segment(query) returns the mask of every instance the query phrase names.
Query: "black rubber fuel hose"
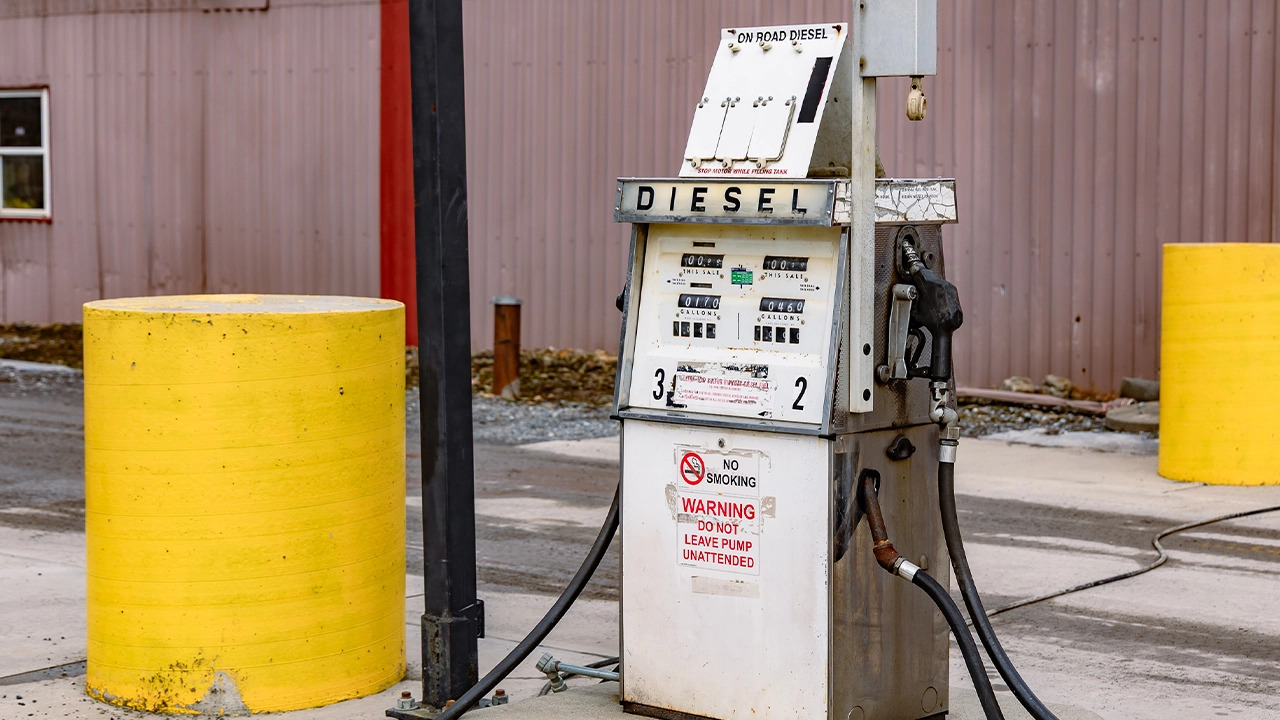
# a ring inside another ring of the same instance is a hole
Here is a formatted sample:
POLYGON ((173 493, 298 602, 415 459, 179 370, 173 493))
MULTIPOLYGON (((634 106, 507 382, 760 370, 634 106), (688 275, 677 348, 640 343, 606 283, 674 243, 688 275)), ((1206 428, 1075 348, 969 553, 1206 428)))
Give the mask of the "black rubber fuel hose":
POLYGON ((443 711, 435 720, 454 720, 476 704, 482 698, 487 695, 523 661, 540 644, 563 617, 581 593, 601 562, 619 526, 619 486, 615 494, 606 519, 594 543, 576 574, 543 618, 524 639, 477 684, 463 694, 454 704, 443 711))
POLYGON ((917 570, 911 582, 921 588, 932 599, 944 616, 958 644, 987 720, 1003 720, 1003 716, 977 646, 958 607, 944 588, 923 570, 917 570))
POLYGON ((959 588, 971 619, 985 649, 1003 680, 1030 715, 1037 720, 1058 720, 1056 716, 1045 706, 1025 682, 1006 654, 989 621, 973 578, 967 559, 958 523, 954 487, 954 463, 940 461, 938 473, 938 491, 942 522, 946 544, 959 588))
POLYGON ((977 646, 965 622, 962 614, 946 590, 923 570, 905 562, 889 540, 876 488, 880 478, 878 471, 868 469, 863 471, 858 484, 858 499, 868 522, 868 526, 874 542, 873 550, 877 563, 887 572, 908 579, 923 590, 933 601, 945 618, 959 647, 987 720, 1003 720, 1003 716, 977 646), (903 567, 911 567, 914 573, 904 572, 903 567))
POLYGON ((1246 511, 1242 511, 1191 522, 1165 529, 1153 538, 1152 544, 1158 555, 1152 562, 1140 568, 1120 573, 1037 596, 1020 600, 987 612, 985 617, 990 618, 1002 613, 1066 595, 1138 576, 1151 571, 1163 565, 1170 557, 1160 541, 1166 537, 1188 530, 1230 520, 1266 513, 1280 512, 1280 506, 1270 506, 1246 511))

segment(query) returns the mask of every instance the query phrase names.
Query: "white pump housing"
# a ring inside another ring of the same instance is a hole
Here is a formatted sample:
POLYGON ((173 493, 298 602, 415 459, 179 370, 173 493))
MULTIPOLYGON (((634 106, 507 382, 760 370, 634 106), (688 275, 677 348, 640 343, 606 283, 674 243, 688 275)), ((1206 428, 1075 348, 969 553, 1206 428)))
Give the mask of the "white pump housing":
MULTIPOLYGON (((790 718, 915 720, 947 712, 947 633, 933 622, 929 602, 876 568, 851 500, 850 484, 859 468, 876 466, 891 445, 912 444, 916 457, 885 468, 881 503, 907 554, 939 560, 945 583, 945 544, 928 519, 936 508, 922 477, 936 459, 936 426, 916 419, 918 399, 875 385, 873 365, 884 352, 872 319, 894 273, 877 255, 876 223, 911 226, 955 221, 956 207, 953 180, 874 180, 874 82, 857 76, 859 31, 877 12, 928 11, 935 0, 865 0, 856 22, 723 30, 705 90, 699 98, 678 178, 623 178, 618 185, 614 220, 633 223, 615 413, 622 421, 622 540, 621 701, 627 712, 661 718, 759 720, 790 718), (871 161, 854 151, 854 138, 869 127, 871 161)), ((892 26, 912 47, 885 61, 889 67, 927 68, 917 19, 911 28, 892 26)), ((942 258, 935 226, 930 247, 942 258)))

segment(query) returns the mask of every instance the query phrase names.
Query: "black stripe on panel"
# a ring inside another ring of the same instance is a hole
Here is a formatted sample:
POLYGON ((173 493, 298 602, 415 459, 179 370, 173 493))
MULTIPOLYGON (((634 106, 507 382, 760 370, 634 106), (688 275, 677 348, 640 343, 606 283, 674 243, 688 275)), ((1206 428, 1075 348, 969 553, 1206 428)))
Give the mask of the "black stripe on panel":
POLYGON ((797 120, 798 123, 810 123, 814 122, 819 104, 823 93, 833 58, 829 57, 818 57, 808 82, 806 91, 797 120))

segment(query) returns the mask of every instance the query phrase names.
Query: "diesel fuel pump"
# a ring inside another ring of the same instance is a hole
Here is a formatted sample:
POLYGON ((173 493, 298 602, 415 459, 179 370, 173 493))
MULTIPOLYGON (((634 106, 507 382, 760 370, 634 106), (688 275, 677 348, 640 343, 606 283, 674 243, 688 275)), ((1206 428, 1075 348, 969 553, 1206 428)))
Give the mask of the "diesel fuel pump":
POLYGON ((624 178, 618 185, 615 219, 633 224, 615 413, 622 421, 621 538, 622 542, 621 701, 628 712, 660 718, 915 718, 941 716, 948 711, 948 634, 929 595, 879 572, 869 517, 894 529, 899 573, 922 567, 948 583, 948 557, 934 480, 942 453, 954 459, 956 428, 951 398, 950 341, 963 318, 954 286, 946 282, 940 225, 957 220, 954 181, 875 179, 874 147, 875 75, 932 75, 935 45, 930 3, 914 5, 918 18, 891 17, 907 4, 865 3, 855 24, 725 29, 694 117, 678 178, 624 178), (866 480, 873 485, 875 505, 866 503, 866 480))
POLYGON ((948 632, 954 632, 988 719, 1002 716, 965 619, 945 589, 951 556, 971 615, 1000 673, 1035 718, 1053 718, 1017 675, 987 623, 959 541, 952 485, 959 433, 953 395, 951 337, 964 321, 957 289, 946 280, 940 226, 958 220, 954 181, 943 179, 878 179, 874 146, 876 76, 912 76, 907 112, 913 121, 924 118, 923 75, 933 74, 936 49, 934 3, 859 2, 853 24, 724 29, 706 87, 697 103, 679 178, 626 178, 618 183, 615 220, 633 223, 628 285, 618 304, 624 315, 615 415, 622 420, 621 538, 622 542, 621 702, 628 712, 659 718, 802 718, 911 720, 948 713, 948 632), (877 571, 877 564, 917 586, 917 591, 877 571), (935 605, 948 623, 935 624, 935 605))
POLYGON ((538 645, 581 592, 618 528, 622 533, 619 669, 568 667, 545 655, 538 665, 559 692, 564 671, 619 681, 622 708, 631 714, 668 719, 916 720, 949 713, 949 635, 954 632, 988 719, 1002 717, 976 645, 947 590, 951 563, 986 650, 1020 701, 1038 719, 1052 718, 1013 669, 986 621, 959 539, 952 484, 959 436, 951 364, 952 335, 964 322, 958 292, 946 278, 941 226, 959 221, 954 180, 881 178, 875 145, 876 77, 910 76, 907 116, 925 118, 924 77, 936 72, 936 0, 862 0, 848 22, 722 30, 705 88, 693 102, 691 128, 677 177, 619 179, 613 218, 632 227, 626 287, 616 301, 623 318, 613 415, 621 421, 621 482, 608 518, 580 571, 540 624, 475 687, 439 716, 450 720, 474 705, 538 645))

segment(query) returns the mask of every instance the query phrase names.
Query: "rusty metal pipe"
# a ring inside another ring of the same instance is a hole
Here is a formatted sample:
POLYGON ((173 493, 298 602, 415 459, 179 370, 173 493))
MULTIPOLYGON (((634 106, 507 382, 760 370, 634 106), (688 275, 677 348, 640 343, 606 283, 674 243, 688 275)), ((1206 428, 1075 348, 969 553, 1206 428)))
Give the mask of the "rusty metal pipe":
POLYGON ((513 297, 498 296, 491 299, 494 306, 494 338, 492 394, 514 401, 519 395, 520 391, 520 358, 521 300, 513 297))
POLYGON ((872 470, 864 470, 859 480, 859 501, 865 513, 874 542, 873 553, 880 566, 890 573, 897 574, 898 566, 903 560, 888 538, 887 531, 878 501, 876 487, 880 479, 879 472, 872 470))

